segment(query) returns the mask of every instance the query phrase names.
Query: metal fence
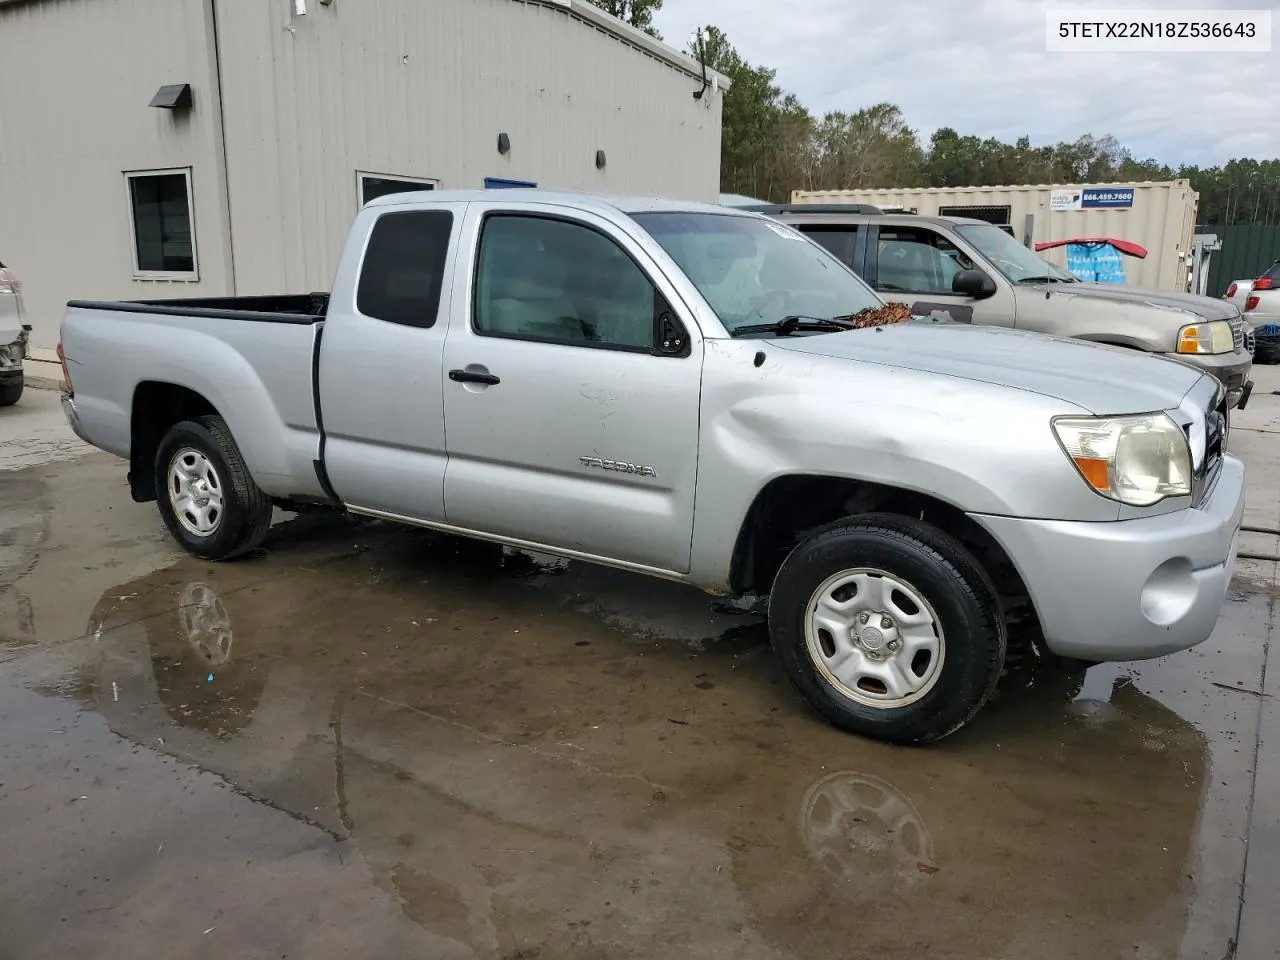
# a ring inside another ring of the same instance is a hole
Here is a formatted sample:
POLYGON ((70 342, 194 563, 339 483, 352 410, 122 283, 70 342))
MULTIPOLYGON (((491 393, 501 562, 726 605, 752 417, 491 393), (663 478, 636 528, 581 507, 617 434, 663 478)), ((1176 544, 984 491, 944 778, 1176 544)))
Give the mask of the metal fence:
POLYGON ((1214 253, 1211 260, 1206 294, 1215 297, 1222 296, 1232 281, 1255 278, 1280 258, 1280 225, 1273 224, 1235 225, 1211 225, 1196 226, 1196 233, 1218 234, 1222 241, 1222 249, 1214 253))

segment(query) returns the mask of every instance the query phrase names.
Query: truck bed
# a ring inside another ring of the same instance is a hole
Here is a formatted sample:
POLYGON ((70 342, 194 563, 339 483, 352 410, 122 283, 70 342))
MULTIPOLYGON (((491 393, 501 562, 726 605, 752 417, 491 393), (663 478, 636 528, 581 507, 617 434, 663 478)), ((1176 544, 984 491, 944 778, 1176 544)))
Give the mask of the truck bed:
POLYGON ((62 328, 63 347, 84 430, 92 444, 130 459, 133 414, 138 404, 183 404, 183 387, 202 397, 229 425, 260 488, 277 498, 326 496, 315 465, 320 456, 321 427, 316 402, 315 367, 329 294, 124 301, 70 301, 62 328))

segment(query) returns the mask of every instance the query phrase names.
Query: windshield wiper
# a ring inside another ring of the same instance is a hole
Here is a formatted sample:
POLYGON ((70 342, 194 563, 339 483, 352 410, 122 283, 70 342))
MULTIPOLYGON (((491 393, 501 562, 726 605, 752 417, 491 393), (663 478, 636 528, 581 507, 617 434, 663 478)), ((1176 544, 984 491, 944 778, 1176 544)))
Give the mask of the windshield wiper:
POLYGON ((1024 277, 1014 282, 1017 284, 1046 283, 1065 283, 1078 282, 1073 278, 1063 278, 1054 276, 1045 275, 1041 276, 1024 277))
POLYGON ((773 323, 753 324, 736 327, 729 332, 735 337, 755 333, 773 333, 777 336, 785 336, 797 331, 829 331, 854 329, 855 325, 846 317, 823 318, 800 315, 788 315, 773 323))

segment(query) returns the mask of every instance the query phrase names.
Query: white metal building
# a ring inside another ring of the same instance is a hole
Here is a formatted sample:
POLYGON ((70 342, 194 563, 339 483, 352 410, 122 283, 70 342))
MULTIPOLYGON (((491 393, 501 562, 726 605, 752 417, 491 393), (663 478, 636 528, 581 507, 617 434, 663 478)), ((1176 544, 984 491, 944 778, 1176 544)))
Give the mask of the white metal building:
POLYGON ((705 76, 697 62, 579 0, 0 0, 0 256, 22 279, 36 359, 51 359, 63 306, 72 297, 115 299, 267 294, 328 289, 347 228, 363 200, 397 190, 522 185, 616 193, 641 193, 714 201, 718 195, 723 77, 705 76))
MULTIPOLYGON (((1107 237, 1131 241, 1148 249, 1144 260, 1126 260, 1127 285, 1186 292, 1191 274, 1198 195, 1186 179, 1163 182, 885 189, 822 191, 793 190, 793 203, 865 203, 885 208, 894 207, 923 215, 972 217, 1008 227, 1015 237, 1030 244, 1089 237, 1107 237)), ((1042 252, 1043 258, 1064 267, 1065 248, 1060 247, 1042 252)))

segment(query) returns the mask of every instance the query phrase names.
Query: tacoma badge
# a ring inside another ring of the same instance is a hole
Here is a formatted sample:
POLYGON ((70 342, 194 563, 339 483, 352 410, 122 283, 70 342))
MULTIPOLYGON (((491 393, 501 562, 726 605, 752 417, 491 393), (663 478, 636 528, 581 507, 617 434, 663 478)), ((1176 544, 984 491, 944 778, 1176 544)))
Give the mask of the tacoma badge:
POLYGON ((622 461, 585 456, 578 458, 584 467, 594 468, 643 476, 656 477, 653 467, 622 461))

